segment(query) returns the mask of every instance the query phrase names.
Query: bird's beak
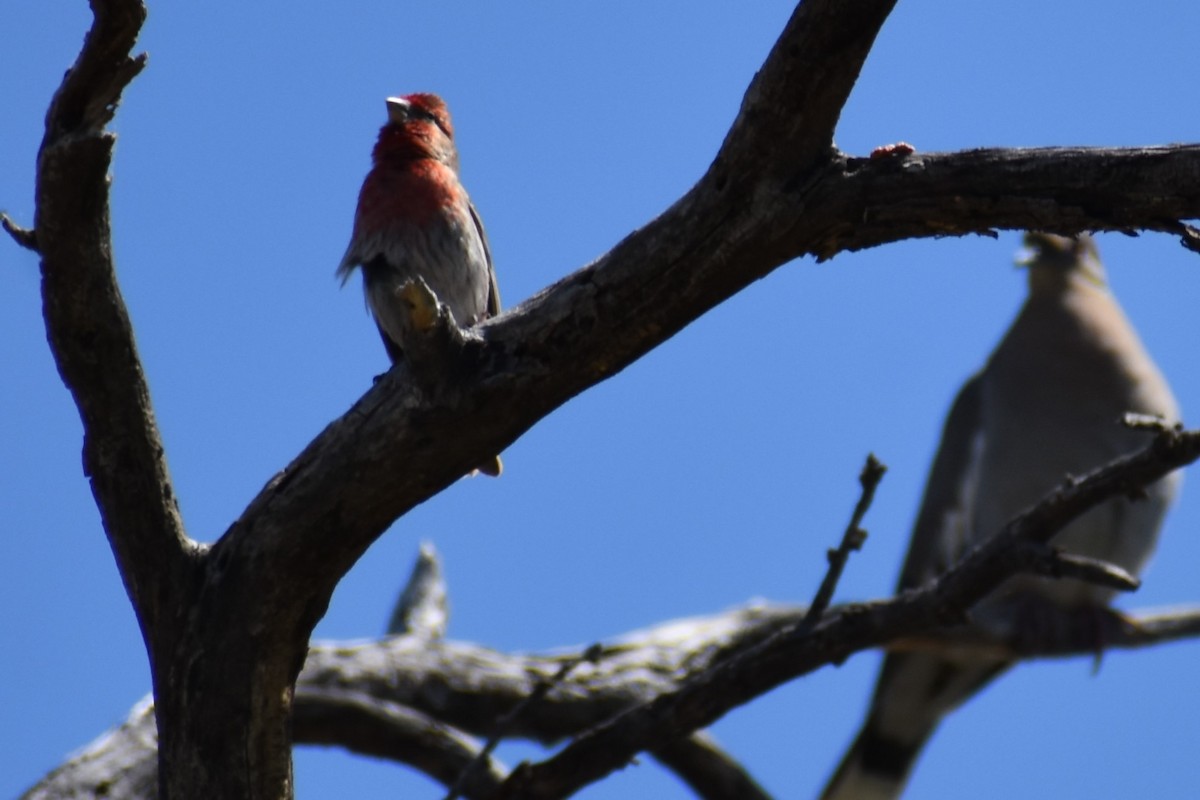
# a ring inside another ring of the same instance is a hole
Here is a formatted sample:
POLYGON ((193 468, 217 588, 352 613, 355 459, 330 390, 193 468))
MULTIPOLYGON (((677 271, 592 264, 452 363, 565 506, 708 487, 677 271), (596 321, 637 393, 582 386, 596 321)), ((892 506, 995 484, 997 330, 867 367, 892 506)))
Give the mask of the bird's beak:
POLYGON ((408 120, 411 105, 409 101, 401 97, 387 97, 386 103, 389 122, 396 124, 401 124, 408 120))

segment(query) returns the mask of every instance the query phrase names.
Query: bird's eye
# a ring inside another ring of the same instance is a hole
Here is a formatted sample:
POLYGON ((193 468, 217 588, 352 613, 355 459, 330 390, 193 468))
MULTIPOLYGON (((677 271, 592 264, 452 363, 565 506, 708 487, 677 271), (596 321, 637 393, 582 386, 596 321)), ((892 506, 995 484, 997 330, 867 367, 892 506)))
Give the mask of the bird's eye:
POLYGON ((451 134, 447 129, 442 119, 437 115, 425 108, 418 106, 413 106, 410 112, 412 117, 433 122, 448 138, 453 138, 451 134))

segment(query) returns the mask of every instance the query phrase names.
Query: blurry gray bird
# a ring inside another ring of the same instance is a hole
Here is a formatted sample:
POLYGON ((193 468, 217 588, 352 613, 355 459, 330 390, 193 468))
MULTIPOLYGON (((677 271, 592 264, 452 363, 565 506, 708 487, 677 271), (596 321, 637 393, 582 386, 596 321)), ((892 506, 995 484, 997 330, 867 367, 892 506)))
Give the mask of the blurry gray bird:
MULTIPOLYGON (((954 564, 964 553, 1063 482, 1147 445, 1146 435, 1118 423, 1126 411, 1157 415, 1174 424, 1180 416, 1173 395, 1107 286, 1093 239, 1028 233, 1028 297, 1020 313, 982 371, 970 379, 961 390, 947 418, 899 582, 898 591, 923 585, 954 564)), ((921 748, 945 714, 962 704, 1014 662, 977 653, 939 654, 906 653, 886 656, 865 724, 822 795, 825 800, 874 800, 899 797, 921 748)), ((1149 487, 1143 500, 1115 497, 1073 521, 1052 542, 1071 553, 1102 559, 1138 575, 1154 548, 1159 527, 1180 480, 1176 473, 1149 487)), ((1020 576, 1009 581, 971 610, 977 624, 1037 626, 1037 606, 1063 609, 1066 620, 1094 618, 1110 601, 1114 591, 1078 581, 1020 576)))

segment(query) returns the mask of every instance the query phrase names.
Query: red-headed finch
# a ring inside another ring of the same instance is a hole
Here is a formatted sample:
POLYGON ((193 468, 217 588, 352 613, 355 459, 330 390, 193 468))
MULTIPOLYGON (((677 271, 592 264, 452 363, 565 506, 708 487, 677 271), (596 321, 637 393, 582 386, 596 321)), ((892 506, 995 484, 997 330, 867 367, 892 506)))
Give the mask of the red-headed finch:
MULTIPOLYGON (((357 267, 362 270, 366 300, 393 363, 403 358, 405 321, 409 308, 397 295, 404 283, 420 277, 449 309, 458 325, 470 326, 498 312, 500 302, 489 248, 481 221, 458 177, 458 160, 448 108, 438 96, 425 93, 386 98, 388 121, 381 129, 372 154, 372 166, 360 191, 351 240, 336 273, 344 283, 357 267)), ((478 467, 485 474, 498 475, 503 467, 498 457, 478 467)))

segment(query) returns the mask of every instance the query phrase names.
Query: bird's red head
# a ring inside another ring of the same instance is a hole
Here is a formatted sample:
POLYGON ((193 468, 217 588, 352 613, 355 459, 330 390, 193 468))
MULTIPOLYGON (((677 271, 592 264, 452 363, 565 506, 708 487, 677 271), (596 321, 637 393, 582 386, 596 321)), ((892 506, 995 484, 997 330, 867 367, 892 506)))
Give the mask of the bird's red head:
POLYGON ((431 93, 414 93, 407 96, 387 98, 389 120, 394 123, 404 123, 409 121, 422 119, 434 122, 448 138, 453 138, 453 129, 447 106, 439 96, 431 93))
POLYGON ((457 170, 457 156, 453 141, 453 129, 447 106, 437 94, 417 93, 404 96, 387 98, 388 123, 381 129, 373 155, 375 163, 420 158, 431 158, 450 165, 457 170))

